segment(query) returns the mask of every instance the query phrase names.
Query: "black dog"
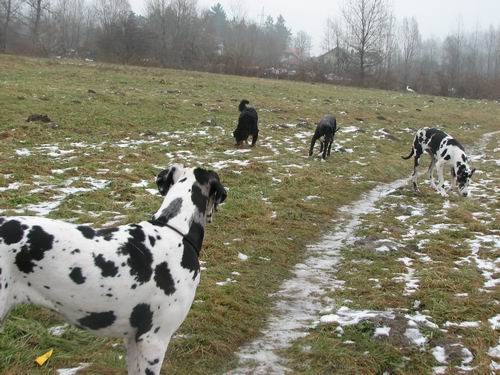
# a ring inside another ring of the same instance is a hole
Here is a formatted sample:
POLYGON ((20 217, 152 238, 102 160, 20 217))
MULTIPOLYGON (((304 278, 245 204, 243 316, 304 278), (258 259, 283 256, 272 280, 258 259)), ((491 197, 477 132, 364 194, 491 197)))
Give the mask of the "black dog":
POLYGON ((324 159, 331 154, 331 149, 335 134, 338 131, 335 117, 329 115, 325 115, 318 124, 312 139, 310 148, 309 152, 309 156, 312 156, 313 150, 315 144, 318 139, 320 140, 320 153, 322 153, 322 159, 324 159))
POLYGON ((237 127, 233 133, 236 143, 239 148, 243 147, 243 142, 247 143, 247 140, 250 135, 252 136, 252 142, 251 146, 254 146, 257 141, 259 132, 258 125, 258 115, 256 110, 251 107, 247 107, 247 104, 249 104, 249 100, 242 100, 239 105, 240 114, 237 127))

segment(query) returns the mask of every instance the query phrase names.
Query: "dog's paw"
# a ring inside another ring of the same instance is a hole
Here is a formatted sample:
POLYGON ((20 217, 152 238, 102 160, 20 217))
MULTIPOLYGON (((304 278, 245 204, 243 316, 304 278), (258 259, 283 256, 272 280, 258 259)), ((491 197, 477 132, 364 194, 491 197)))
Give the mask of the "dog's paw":
POLYGON ((439 194, 443 197, 448 197, 448 194, 445 190, 441 190, 440 192, 439 190, 439 194))

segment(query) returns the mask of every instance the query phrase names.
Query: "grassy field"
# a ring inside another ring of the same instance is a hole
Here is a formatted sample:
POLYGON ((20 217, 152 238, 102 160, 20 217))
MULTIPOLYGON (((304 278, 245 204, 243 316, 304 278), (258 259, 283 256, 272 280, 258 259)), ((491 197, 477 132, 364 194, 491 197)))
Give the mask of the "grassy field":
MULTIPOLYGON (((303 258, 305 246, 318 238, 329 229, 339 207, 352 201, 375 185, 409 175, 412 166, 398 157, 408 153, 414 131, 423 126, 438 126, 459 138, 466 145, 474 144, 480 134, 499 129, 500 105, 496 102, 460 100, 344 87, 246 78, 190 72, 105 65, 77 61, 39 60, 0 55, 0 214, 38 214, 101 227, 149 219, 162 200, 155 192, 154 176, 172 162, 216 169, 229 192, 228 198, 209 227, 201 254, 204 268, 196 299, 187 319, 168 349, 164 370, 177 374, 220 373, 233 367, 235 349, 257 335, 267 321, 272 293, 288 275, 292 266, 303 258), (237 105, 245 97, 260 111, 260 137, 256 149, 235 151, 232 134, 238 114, 237 105), (326 112, 336 114, 341 129, 335 142, 336 151, 325 163, 317 157, 307 158, 308 146, 316 123, 326 112), (52 123, 25 122, 29 114, 48 114, 52 123)), ((119 341, 100 339, 70 326, 59 338, 47 330, 63 323, 60 317, 46 310, 24 305, 11 314, 0 334, 0 374, 53 373, 55 369, 91 363, 82 373, 111 374, 125 373, 124 351, 119 341), (44 367, 37 369, 33 359, 53 347, 56 353, 44 367)), ((482 277, 464 265, 464 275, 423 266, 418 300, 441 311, 432 317, 440 324, 445 319, 460 320, 454 315, 445 315, 465 305, 440 290, 459 281, 470 292, 482 277)), ((311 353, 299 349, 304 343, 296 343, 289 354, 297 372, 330 373, 337 359, 361 356, 368 349, 355 347, 337 357, 335 349, 341 346, 329 325, 320 327, 304 340, 313 340, 311 353), (323 364, 327 357, 330 368, 323 364)), ((414 297, 401 297, 401 284, 394 283, 386 294, 376 290, 349 307, 369 308, 408 307, 414 297)), ((483 230, 498 230, 498 201, 491 207, 478 206, 473 202, 452 197, 451 217, 472 229, 471 209, 490 211, 494 224, 481 224, 483 230)), ((367 224, 389 225, 400 235, 407 229, 393 217, 392 206, 386 216, 366 218, 367 226, 361 236, 383 235, 379 228, 367 224)), ((488 305, 492 294, 467 299, 470 311, 462 319, 484 319, 496 307, 488 305)), ((374 374, 396 357, 393 346, 374 344, 366 333, 366 344, 380 349, 380 357, 369 357, 374 374)), ((370 256, 361 246, 345 251, 346 268, 338 277, 354 284, 363 282, 350 273, 350 260, 370 256)), ((429 210, 442 204, 442 199, 423 186, 423 195, 415 199, 408 186, 394 199, 425 200, 429 210)), ((441 243, 451 237, 459 244, 464 239, 452 233, 438 239, 429 257, 444 257, 443 264, 453 263, 459 255, 442 250, 441 243)), ((495 334, 485 328, 470 339, 482 347, 493 344, 495 334)), ((410 367, 408 373, 430 368, 428 354, 404 353, 422 359, 422 367, 410 367)), ((375 269, 364 267, 364 275, 381 279, 384 271, 379 264, 375 269)), ((334 298, 355 300, 353 290, 333 292, 334 298)), ((390 272, 403 272, 404 264, 395 260, 387 266, 390 272)), ((352 373, 364 368, 369 360, 353 363, 352 373)), ((365 321, 367 333, 374 327, 365 321)), ((409 257, 411 248, 400 252, 409 257)))
POLYGON ((484 150, 477 150, 475 161, 478 171, 473 189, 473 199, 464 200, 456 195, 444 200, 431 190, 416 195, 406 189, 398 189, 380 202, 375 212, 364 215, 354 243, 342 249, 342 260, 336 272, 336 285, 326 296, 336 303, 323 311, 318 325, 303 339, 299 340, 285 353, 295 373, 323 374, 330 373, 354 374, 362 372, 367 374, 394 373, 461 373, 488 374, 498 369, 500 342, 499 327, 498 287, 500 283, 500 206, 499 197, 500 175, 498 169, 500 150, 497 139, 490 139, 484 150))

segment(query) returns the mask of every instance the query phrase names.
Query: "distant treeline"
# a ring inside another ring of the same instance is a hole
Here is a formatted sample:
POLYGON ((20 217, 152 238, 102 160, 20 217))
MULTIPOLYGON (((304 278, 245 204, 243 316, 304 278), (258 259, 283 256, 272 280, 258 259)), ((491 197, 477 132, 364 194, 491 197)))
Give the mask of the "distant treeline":
POLYGON ((443 40, 433 39, 422 40, 416 19, 396 20, 385 0, 348 0, 335 19, 327 20, 322 46, 325 53, 317 58, 310 57, 311 37, 302 30, 293 35, 281 14, 276 18, 263 16, 257 21, 247 19, 241 9, 231 9, 231 17, 219 3, 208 9, 199 10, 196 0, 146 0, 145 16, 134 15, 127 0, 0 0, 0 53, 13 53, 52 57, 58 56, 130 64, 200 70, 223 73, 330 82, 393 89, 403 89, 409 86, 420 92, 447 96, 500 98, 500 27, 465 33, 457 23, 457 29, 443 40))

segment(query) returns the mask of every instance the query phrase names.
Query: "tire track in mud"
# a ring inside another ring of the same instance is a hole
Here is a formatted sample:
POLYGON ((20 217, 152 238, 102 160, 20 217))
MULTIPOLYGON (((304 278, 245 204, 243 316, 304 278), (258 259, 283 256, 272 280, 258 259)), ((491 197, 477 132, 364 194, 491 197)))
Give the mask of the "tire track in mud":
MULTIPOLYGON (((352 244, 356 239, 355 234, 361 221, 361 216, 376 210, 375 206, 377 202, 398 189, 409 183, 409 178, 403 178, 390 183, 381 184, 364 194, 359 200, 338 209, 345 216, 337 220, 334 229, 317 243, 307 247, 308 257, 305 261, 294 266, 292 272, 295 276, 284 281, 277 292, 272 295, 275 299, 273 303, 273 313, 268 319, 267 325, 259 338, 241 347, 236 354, 239 359, 238 367, 229 371, 226 375, 253 374, 282 374, 288 371, 285 361, 277 352, 287 348, 296 340, 307 335, 307 330, 319 320, 321 310, 332 305, 332 300, 328 301, 326 295, 329 291, 342 285, 336 278, 336 269, 341 259, 341 247, 352 244)), ((483 134, 476 146, 471 149, 470 154, 480 154, 490 139, 500 131, 483 134)))

